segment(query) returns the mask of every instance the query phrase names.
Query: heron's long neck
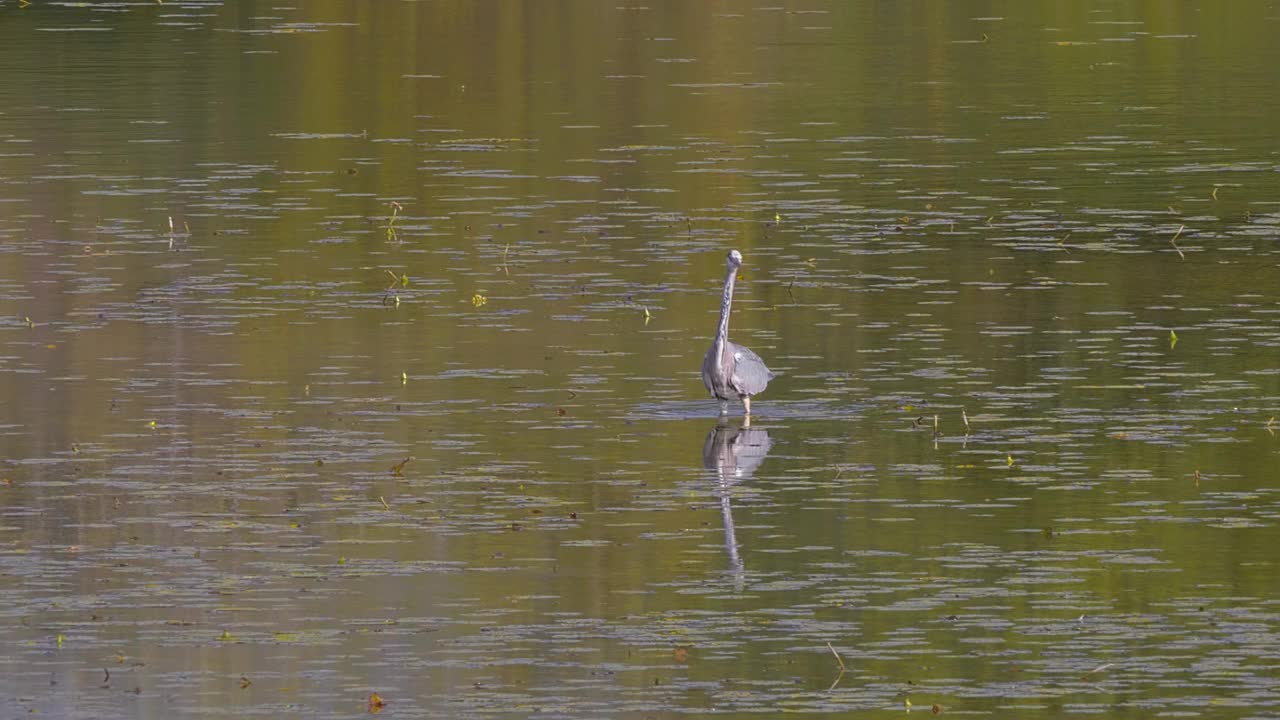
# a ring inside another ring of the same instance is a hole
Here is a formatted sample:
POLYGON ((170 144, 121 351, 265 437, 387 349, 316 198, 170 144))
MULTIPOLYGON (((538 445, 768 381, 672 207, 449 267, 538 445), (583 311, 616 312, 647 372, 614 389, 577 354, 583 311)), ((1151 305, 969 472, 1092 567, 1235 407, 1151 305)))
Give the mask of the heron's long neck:
POLYGON ((717 362, 722 366, 724 348, 727 342, 728 327, 733 293, 736 276, 736 269, 732 269, 727 272, 724 286, 720 316, 715 342, 717 347, 717 362))

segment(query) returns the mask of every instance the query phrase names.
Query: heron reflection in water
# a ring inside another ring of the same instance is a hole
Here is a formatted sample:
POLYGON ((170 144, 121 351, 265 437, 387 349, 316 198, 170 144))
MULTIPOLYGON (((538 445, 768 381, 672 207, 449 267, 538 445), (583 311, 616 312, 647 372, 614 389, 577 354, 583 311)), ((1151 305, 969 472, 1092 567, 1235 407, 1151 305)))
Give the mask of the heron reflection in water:
POLYGON ((731 250, 726 257, 727 270, 725 278, 717 332, 702 364, 702 378, 707 389, 711 395, 719 400, 721 415, 727 415, 729 400, 740 399, 743 405, 744 415, 750 417, 750 397, 763 391, 775 375, 758 355, 749 349, 728 340, 728 326, 736 273, 744 260, 738 250, 731 250))
POLYGON ((724 542, 736 588, 741 589, 745 578, 745 567, 740 555, 736 537, 730 497, 732 485, 751 477, 769 453, 772 442, 767 431, 760 428, 751 428, 745 420, 741 427, 733 427, 724 422, 719 423, 711 429, 704 442, 703 455, 704 467, 715 472, 717 478, 724 532, 724 542))

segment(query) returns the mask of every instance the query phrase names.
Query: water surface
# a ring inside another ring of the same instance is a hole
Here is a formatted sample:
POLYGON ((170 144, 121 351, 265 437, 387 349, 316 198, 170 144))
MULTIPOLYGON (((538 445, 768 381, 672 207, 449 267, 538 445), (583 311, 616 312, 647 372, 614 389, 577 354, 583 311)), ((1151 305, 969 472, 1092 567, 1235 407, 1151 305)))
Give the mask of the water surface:
POLYGON ((55 717, 526 717, 931 713, 1031 717, 1277 717, 1280 374, 1280 167, 1276 147, 1280 11, 1266 2, 1155 4, 675 3, 33 3, 0 5, 8 69, 0 95, 0 584, 0 700, 10 714, 55 717), (744 252, 731 333, 779 372, 750 423, 719 424, 697 374, 714 326, 725 250, 744 252))

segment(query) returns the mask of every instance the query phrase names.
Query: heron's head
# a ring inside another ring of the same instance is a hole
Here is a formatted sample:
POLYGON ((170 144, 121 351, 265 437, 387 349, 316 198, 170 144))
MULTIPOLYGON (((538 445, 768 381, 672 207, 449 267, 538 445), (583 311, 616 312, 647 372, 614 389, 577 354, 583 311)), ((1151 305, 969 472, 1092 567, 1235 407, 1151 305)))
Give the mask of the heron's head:
POLYGON ((729 269, 735 270, 741 266, 743 262, 743 258, 740 252, 736 249, 729 252, 726 258, 726 263, 729 269))

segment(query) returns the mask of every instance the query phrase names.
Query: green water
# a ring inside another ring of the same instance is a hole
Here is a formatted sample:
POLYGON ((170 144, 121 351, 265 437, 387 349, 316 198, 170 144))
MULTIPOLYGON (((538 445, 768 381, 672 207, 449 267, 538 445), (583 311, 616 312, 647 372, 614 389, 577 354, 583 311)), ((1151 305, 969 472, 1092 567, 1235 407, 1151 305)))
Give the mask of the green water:
POLYGON ((375 691, 387 717, 877 716, 904 711, 998 717, 1277 717, 1280 406, 1280 172, 1274 119, 1280 109, 1280 10, 1270 3, 665 3, 257 2, 61 3, 0 3, 0 372, 0 701, 12 717, 347 717, 367 713, 375 691), (736 413, 723 428, 697 374, 715 326, 726 249, 744 253, 730 337, 758 352, 780 376, 756 400, 749 432, 736 413))

